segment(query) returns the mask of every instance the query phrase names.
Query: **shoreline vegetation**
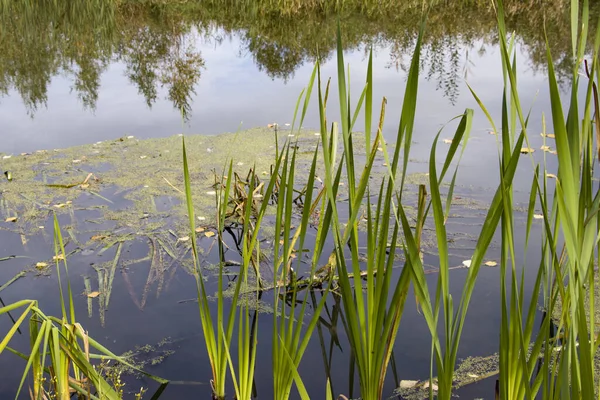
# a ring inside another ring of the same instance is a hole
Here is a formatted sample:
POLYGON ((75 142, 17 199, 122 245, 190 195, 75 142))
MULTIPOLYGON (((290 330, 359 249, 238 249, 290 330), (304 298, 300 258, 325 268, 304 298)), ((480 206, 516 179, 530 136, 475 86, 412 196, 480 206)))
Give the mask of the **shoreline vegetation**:
MULTIPOLYGON (((199 341, 211 367, 210 389, 213 400, 255 398, 255 375, 259 335, 269 332, 274 399, 309 398, 308 378, 298 371, 311 339, 320 333, 320 317, 332 300, 343 313, 343 328, 351 349, 351 379, 356 376, 358 393, 340 391, 329 368, 318 397, 346 399, 357 395, 366 400, 386 398, 386 383, 399 330, 407 327, 403 317, 407 300, 414 300, 431 336, 431 347, 423 353, 431 362, 429 378, 417 381, 396 378, 400 398, 450 400, 459 386, 494 376, 497 399, 590 399, 598 396, 597 262, 600 233, 600 190, 594 176, 600 157, 600 108, 597 87, 600 77, 600 27, 597 15, 592 21, 588 0, 568 2, 569 23, 563 40, 566 46, 556 57, 547 38, 544 53, 551 107, 542 134, 555 140, 556 160, 538 163, 531 153, 529 121, 517 89, 516 38, 508 33, 504 16, 521 11, 499 1, 493 3, 504 81, 501 121, 495 121, 472 87, 474 109, 467 109, 434 137, 425 174, 413 180, 408 173, 422 64, 431 14, 415 13, 416 36, 406 43, 412 48, 396 139, 388 144, 381 130, 392 111, 372 95, 372 54, 357 104, 352 104, 344 55, 343 25, 339 23, 332 51, 337 60, 337 93, 330 93, 329 81, 321 75, 319 59, 297 102, 290 131, 259 129, 219 136, 186 136, 142 141, 129 137, 57 151, 2 156, 9 168, 0 184, 2 227, 21 235, 24 246, 28 236, 45 223, 51 225, 54 257, 31 266, 42 271, 55 266, 61 310, 59 318, 45 315, 37 300, 25 299, 0 307, 0 315, 12 320, 0 345, 0 357, 20 357, 26 365, 17 390, 37 400, 47 398, 121 399, 124 395, 121 371, 133 370, 158 384, 149 394, 144 387, 131 396, 158 399, 170 382, 144 372, 127 358, 116 355, 89 336, 76 317, 68 263, 69 255, 86 247, 114 252, 114 259, 98 267, 97 289, 85 283, 89 314, 97 298, 102 322, 111 297, 111 284, 128 240, 146 240, 151 270, 139 306, 142 311, 149 286, 156 284, 157 296, 168 282, 169 266, 181 265, 195 281, 202 335, 199 341), (461 277, 453 272, 453 215, 475 204, 457 202, 457 178, 475 113, 483 113, 497 136, 499 183, 484 206, 461 277), (497 355, 460 363, 458 357, 466 321, 483 266, 489 266, 489 252, 496 254, 500 300, 495 311, 501 316, 497 355), (85 245, 78 240, 75 212, 93 212, 106 227, 85 245), (312 98, 318 99, 319 131, 300 130, 312 98), (518 212, 514 187, 517 179, 531 180, 528 203, 518 212), (561 101, 555 58, 564 68, 571 97, 561 101), (21 329, 30 337, 27 354, 9 346, 21 329), (261 306, 271 311, 272 324, 256 322, 261 306), (205 238, 217 254, 216 263, 207 263, 205 238), (340 115, 327 115, 327 103, 339 101, 340 115), (517 177, 518 164, 531 163, 530 175, 517 177), (541 242, 539 255, 526 255, 533 240, 541 242), (230 144, 251 136, 240 152, 230 144), (71 226, 60 226, 58 217, 71 218, 71 226), (358 113, 364 114, 364 126, 355 126, 358 113), (441 135, 450 131, 452 139, 444 144, 441 135), (124 209, 111 205, 120 195, 124 209), (450 288, 461 278, 459 294, 450 288), (108 359, 121 366, 121 370, 108 367, 108 359), (262 298, 266 291, 273 293, 271 302, 262 298), (170 201, 166 211, 156 203, 170 201), (235 230, 234 246, 228 237, 235 230), (145 176, 134 166, 143 165, 145 176)), ((104 17, 113 18, 114 8, 125 2, 97 10, 104 17)), ((340 2, 346 6, 368 7, 372 2, 340 2)), ((281 1, 293 16, 295 2, 281 1)), ((187 105, 175 102, 185 120, 187 105)), ((3 10, 15 3, 2 2, 3 10)), ((322 2, 301 3, 318 7, 322 2)))

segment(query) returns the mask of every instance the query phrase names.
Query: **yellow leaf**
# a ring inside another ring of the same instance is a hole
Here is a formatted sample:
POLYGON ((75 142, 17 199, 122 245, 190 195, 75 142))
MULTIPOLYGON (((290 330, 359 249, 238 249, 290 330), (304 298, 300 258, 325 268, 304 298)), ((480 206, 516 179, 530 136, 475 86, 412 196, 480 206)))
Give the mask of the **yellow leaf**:
POLYGON ((200 233, 205 231, 205 228, 201 227, 199 227, 195 229, 195 232, 200 233))
POLYGON ((36 264, 36 268, 38 269, 42 269, 48 267, 48 264, 44 262, 39 262, 36 264))
POLYGON ((15 217, 8 217, 10 218, 6 218, 5 222, 16 222, 17 220, 17 218, 15 217))
POLYGON ((99 296, 100 292, 98 291, 94 291, 87 294, 88 299, 89 298, 95 298, 99 296))
POLYGON ((493 261, 488 261, 484 263, 486 266, 493 267, 497 265, 497 262, 493 261))
POLYGON ((524 154, 533 153, 535 150, 532 148, 526 147, 522 147, 524 148, 521 148, 520 152, 524 154))
POLYGON ((64 260, 65 258, 63 254, 60 254, 56 256, 53 256, 53 260, 55 261, 64 260))
POLYGON ((210 231, 206 232, 205 231, 205 236, 210 238, 211 237, 215 236, 215 233, 210 231))

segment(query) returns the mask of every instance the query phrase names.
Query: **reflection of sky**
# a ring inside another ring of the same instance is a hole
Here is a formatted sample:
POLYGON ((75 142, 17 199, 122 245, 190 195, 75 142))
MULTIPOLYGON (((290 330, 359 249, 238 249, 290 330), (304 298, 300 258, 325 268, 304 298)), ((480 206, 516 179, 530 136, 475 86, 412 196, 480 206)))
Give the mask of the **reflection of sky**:
MULTIPOLYGON (((148 108, 143 97, 127 79, 124 65, 114 62, 103 75, 96 111, 86 111, 71 89, 72 82, 63 76, 54 77, 48 92, 48 107, 37 111, 34 118, 29 117, 18 94, 14 92, 0 102, 0 117, 4 139, 1 151, 8 153, 65 147, 119 137, 125 135, 134 135, 141 138, 167 136, 181 132, 181 122, 179 113, 166 98, 165 90, 160 90, 158 98, 152 109, 148 108)), ((185 132, 211 134, 237 130, 241 124, 247 128, 265 125, 272 122, 290 123, 297 97, 308 81, 312 68, 309 64, 300 67, 287 83, 271 79, 254 64, 250 54, 240 51, 240 41, 234 38, 215 45, 197 40, 206 67, 196 88, 192 115, 185 132)), ((490 174, 497 175, 497 152, 494 136, 488 135, 489 124, 463 82, 459 82, 460 92, 454 107, 436 86, 435 79, 428 81, 422 77, 419 88, 419 96, 412 157, 421 160, 428 160, 430 146, 434 135, 443 124, 469 107, 475 109, 472 139, 465 154, 464 165, 472 168, 462 168, 463 182, 482 181, 483 175, 490 174)), ((484 46, 485 52, 472 51, 481 47, 481 43, 476 43, 471 49, 462 49, 463 56, 469 50, 470 62, 468 80, 499 125, 502 85, 500 57, 498 47, 484 46)), ((384 130, 386 137, 393 143, 396 133, 404 91, 406 73, 389 67, 390 58, 386 49, 378 49, 374 59, 374 125, 378 119, 381 98, 385 95, 388 100, 384 130)), ((519 53, 517 58, 522 106, 527 110, 533 103, 535 95, 539 93, 533 109, 530 126, 533 147, 539 149, 540 142, 541 111, 548 113, 547 80, 540 74, 534 75, 525 56, 519 53)), ((367 60, 363 50, 346 54, 346 61, 351 67, 351 86, 355 102, 364 84, 367 60)), ((338 113, 337 85, 332 84, 328 109, 331 121, 338 113)), ((324 80, 337 77, 335 58, 331 57, 321 67, 324 80)), ((318 112, 314 100, 304 125, 308 127, 318 127, 318 112)), ((454 132, 450 126, 441 136, 450 138, 454 132)), ((362 130, 365 123, 359 118, 355 129, 362 130)), ((440 144, 441 149, 448 145, 440 144)))

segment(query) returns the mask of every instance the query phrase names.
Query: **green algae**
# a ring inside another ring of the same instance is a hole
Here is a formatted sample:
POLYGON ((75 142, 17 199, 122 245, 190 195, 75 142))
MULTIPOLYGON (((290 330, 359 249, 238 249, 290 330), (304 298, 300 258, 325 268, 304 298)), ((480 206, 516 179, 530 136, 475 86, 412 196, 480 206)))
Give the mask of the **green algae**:
MULTIPOLYGON (((460 362, 453 375, 453 388, 458 389, 467 385, 475 383, 487 378, 497 375, 499 372, 499 357, 497 353, 492 355, 483 357, 468 357, 460 362)), ((429 380, 421 381, 401 381, 400 386, 395 390, 394 394, 405 400, 423 400, 429 398, 429 380)), ((432 378, 434 393, 437 386, 437 378, 432 378)))
MULTIPOLYGON (((37 226, 42 225, 52 211, 62 213, 71 208, 84 208, 82 195, 91 193, 102 194, 104 190, 113 188, 131 203, 116 216, 114 208, 104 212, 105 216, 131 226, 144 225, 139 223, 145 213, 152 213, 157 209, 153 199, 165 196, 175 199, 175 203, 183 203, 183 175, 182 171, 181 136, 173 136, 165 138, 141 140, 131 137, 53 151, 42 151, 3 159, 3 168, 11 172, 12 180, 0 180, 0 189, 2 204, 0 215, 3 221, 16 215, 18 220, 10 225, 3 223, 3 228, 31 234, 36 232, 37 226)), ((206 219, 208 225, 215 219, 215 200, 214 191, 215 177, 219 177, 228 161, 233 159, 234 171, 244 176, 250 168, 255 168, 259 175, 269 175, 270 167, 275 158, 275 137, 272 130, 259 128, 232 134, 224 134, 215 136, 193 135, 186 137, 189 152, 194 201, 197 215, 206 219)), ((313 132, 303 131, 290 138, 286 132, 280 132, 280 145, 287 138, 297 142, 298 147, 305 149, 316 146, 318 139, 313 132)), ((313 155, 311 150, 305 154, 298 152, 299 166, 307 165, 313 155)), ((182 217, 185 208, 176 204, 171 211, 171 217, 182 217)))

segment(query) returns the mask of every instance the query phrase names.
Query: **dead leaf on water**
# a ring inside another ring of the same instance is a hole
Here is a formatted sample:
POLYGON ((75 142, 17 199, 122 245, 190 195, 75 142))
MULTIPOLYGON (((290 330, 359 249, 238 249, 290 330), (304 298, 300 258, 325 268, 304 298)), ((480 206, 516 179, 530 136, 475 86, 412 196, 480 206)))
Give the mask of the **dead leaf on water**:
POLYGON ((61 261, 65 259, 65 258, 63 254, 61 254, 53 256, 53 260, 56 261, 61 261))
POLYGON ((452 143, 452 139, 443 139, 443 142, 446 144, 450 144, 452 143))
POLYGON ((544 218, 542 214, 534 214, 533 217, 535 219, 542 219, 544 218))
POLYGON ((49 266, 48 265, 48 264, 44 262, 39 262, 37 263, 36 264, 36 268, 39 269, 43 269, 49 266))
POLYGON ((90 185, 86 183, 85 184, 81 184, 80 187, 81 189, 85 189, 89 188, 90 185))
POLYGON ((536 150, 535 149, 527 147, 522 147, 520 151, 523 154, 527 154, 532 153, 536 150))
POLYGON ((463 266, 467 267, 465 268, 470 268, 471 264, 472 261, 470 260, 466 260, 462 262, 463 266))
POLYGON ((539 148, 544 151, 550 151, 550 146, 544 145, 539 148))
POLYGON ((98 241, 102 240, 108 237, 109 236, 103 235, 95 235, 91 237, 91 240, 98 241))
POLYGON ((207 191, 206 194, 209 195, 216 195, 216 191, 207 191))
POLYGON ((88 299, 89 298, 95 298, 99 296, 100 292, 98 291, 94 291, 87 294, 88 299))
POLYGON ((190 237, 189 239, 189 236, 185 236, 185 237, 178 238, 179 243, 180 242, 184 242, 189 241, 190 237))
POLYGON ((553 134, 547 134, 541 133, 539 134, 543 137, 551 138, 554 139, 555 137, 555 135, 553 134))
POLYGON ((207 231, 206 233, 205 231, 205 236, 209 238, 215 236, 215 233, 211 231, 207 231))
POLYGON ((15 222, 17 221, 17 217, 8 217, 10 218, 6 218, 5 222, 15 222))
POLYGON ((195 232, 200 233, 205 231, 205 228, 201 227, 199 227, 195 229, 195 232))
POLYGON ((497 266, 497 262, 493 261, 488 261, 483 264, 489 267, 492 267, 497 266))

